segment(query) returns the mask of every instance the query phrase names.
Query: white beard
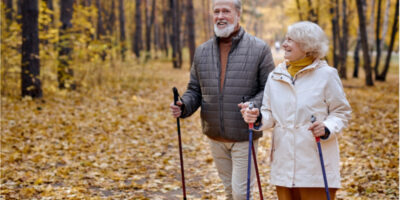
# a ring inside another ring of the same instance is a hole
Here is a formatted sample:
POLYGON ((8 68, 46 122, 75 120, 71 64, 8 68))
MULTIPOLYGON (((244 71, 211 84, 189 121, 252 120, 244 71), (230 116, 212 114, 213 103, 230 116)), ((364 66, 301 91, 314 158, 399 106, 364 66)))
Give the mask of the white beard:
MULTIPOLYGON (((217 21, 214 25, 214 30, 215 34, 217 37, 226 38, 230 36, 234 31, 236 24, 237 26, 238 21, 238 17, 235 17, 234 23, 233 24, 229 24, 229 22, 226 27, 222 29, 219 29, 217 25, 219 21, 217 21)), ((223 23, 226 20, 222 20, 223 23)))

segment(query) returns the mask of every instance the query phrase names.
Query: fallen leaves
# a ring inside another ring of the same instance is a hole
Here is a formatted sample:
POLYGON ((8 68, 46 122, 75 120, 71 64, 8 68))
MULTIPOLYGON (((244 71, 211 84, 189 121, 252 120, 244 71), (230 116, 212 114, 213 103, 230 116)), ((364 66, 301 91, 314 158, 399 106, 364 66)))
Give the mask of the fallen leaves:
MULTIPOLYGON (((118 72, 120 80, 111 81, 121 86, 103 84, 105 88, 72 92, 47 90, 43 100, 34 100, 27 98, 20 100, 2 96, 1 137, 1 175, 0 198, 11 199, 166 199, 178 199, 182 197, 180 168, 176 124, 176 120, 169 114, 169 104, 173 101, 171 87, 177 86, 182 94, 189 77, 188 70, 173 70, 171 66, 161 62, 153 62, 146 66, 117 66, 114 70, 118 72)), ((376 83, 376 87, 364 87, 362 80, 344 80, 345 90, 353 110, 352 120, 340 139, 342 184, 343 188, 338 193, 338 199, 385 199, 398 198, 398 77, 393 77, 384 83, 376 83)), ((201 132, 199 112, 181 122, 182 139, 187 193, 190 199, 219 199, 224 197, 224 190, 213 163, 206 138, 201 132)), ((266 199, 276 199, 275 186, 268 184, 269 174, 268 161, 269 157, 270 137, 266 132, 259 143, 258 159, 264 194, 266 199)), ((253 189, 257 199, 258 191, 253 189)))

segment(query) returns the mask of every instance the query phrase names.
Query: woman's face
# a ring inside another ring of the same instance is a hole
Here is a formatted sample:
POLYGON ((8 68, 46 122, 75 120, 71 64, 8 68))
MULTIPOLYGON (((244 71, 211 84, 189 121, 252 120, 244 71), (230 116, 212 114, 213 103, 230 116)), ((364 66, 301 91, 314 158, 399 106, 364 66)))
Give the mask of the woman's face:
POLYGON ((306 57, 306 52, 303 51, 300 47, 298 43, 293 40, 289 37, 286 37, 286 38, 282 46, 283 46, 285 52, 284 57, 286 59, 292 62, 295 61, 299 60, 305 57, 306 57))

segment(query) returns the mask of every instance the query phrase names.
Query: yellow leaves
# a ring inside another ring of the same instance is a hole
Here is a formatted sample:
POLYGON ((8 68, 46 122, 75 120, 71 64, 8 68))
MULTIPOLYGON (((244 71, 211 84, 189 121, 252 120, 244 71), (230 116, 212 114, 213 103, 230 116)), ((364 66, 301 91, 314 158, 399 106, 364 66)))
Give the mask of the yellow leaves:
POLYGON ((208 156, 205 161, 207 163, 211 164, 213 162, 213 158, 210 156, 208 156))
POLYGON ((20 194, 25 197, 28 198, 32 197, 35 192, 35 189, 31 187, 27 187, 29 188, 24 188, 20 190, 20 194))
MULTIPOLYGON (((349 89, 345 88, 346 93, 353 110, 352 117, 349 128, 343 132, 343 137, 339 140, 340 144, 342 165, 342 177, 344 177, 344 187, 348 196, 358 195, 374 199, 385 199, 392 197, 392 193, 386 191, 394 185, 398 186, 398 118, 396 113, 398 113, 398 92, 387 92, 390 91, 398 91, 398 81, 393 81, 383 84, 377 82, 377 86, 372 88, 358 87, 349 89)), ((345 85, 350 85, 359 84, 352 79, 351 81, 344 81, 345 85)))
POLYGON ((46 197, 53 197, 57 194, 54 193, 54 188, 50 185, 49 185, 42 191, 41 196, 46 197))
MULTIPOLYGON (((171 86, 178 86, 182 95, 189 77, 188 70, 172 70, 170 66, 160 62, 152 62, 147 66, 143 67, 128 63, 121 65, 116 64, 114 69, 105 69, 104 85, 82 91, 72 92, 46 87, 45 103, 27 98, 22 100, 13 99, 6 96, 2 96, 1 145, 1 194, 7 199, 172 199, 180 199, 182 195, 181 177, 176 120, 169 114, 169 105, 172 101, 171 86)), ((358 87, 344 88, 354 111, 349 126, 339 139, 341 154, 342 189, 338 193, 338 199, 389 199, 398 197, 398 102, 395 81, 390 81, 372 88, 358 87)), ((192 117, 181 120, 181 130, 187 194, 193 199, 221 199, 224 195, 224 189, 214 166, 207 139, 201 132, 200 116, 198 111, 192 117)), ((264 131, 264 137, 259 140, 258 161, 265 199, 276 199, 275 188, 268 183, 270 169, 268 164, 270 143, 270 134, 264 131)), ((345 85, 354 84, 353 80, 344 81, 345 85)), ((87 81, 89 87, 95 82, 87 81)), ((255 190, 255 199, 259 198, 255 190)))
POLYGON ((40 178, 36 179, 36 182, 35 180, 34 185, 39 185, 43 183, 43 180, 41 176, 40 178))
POLYGON ((138 101, 138 97, 135 95, 132 96, 132 101, 135 103, 139 102, 138 101))
POLYGON ((66 167, 59 167, 56 172, 56 175, 61 177, 64 178, 68 178, 68 176, 70 171, 71 170, 66 167))
POLYGON ((13 152, 15 153, 12 153, 8 160, 10 162, 17 162, 22 160, 22 154, 18 152, 13 152))
POLYGON ((106 176, 111 179, 115 181, 125 180, 124 179, 124 177, 120 174, 117 172, 109 170, 108 169, 105 173, 106 176))
POLYGON ((145 115, 140 115, 137 117, 137 121, 140 123, 146 123, 148 121, 148 117, 145 115))

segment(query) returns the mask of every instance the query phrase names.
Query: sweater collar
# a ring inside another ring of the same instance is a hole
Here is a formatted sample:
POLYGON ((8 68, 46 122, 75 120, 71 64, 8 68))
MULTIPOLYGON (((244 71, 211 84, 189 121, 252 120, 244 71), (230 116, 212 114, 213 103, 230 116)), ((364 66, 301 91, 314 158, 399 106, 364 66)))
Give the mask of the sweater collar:
MULTIPOLYGON (((306 71, 313 70, 319 67, 322 64, 327 62, 325 60, 315 59, 312 64, 309 65, 300 70, 298 73, 301 72, 306 71)), ((288 73, 287 67, 288 63, 285 61, 281 63, 276 67, 275 72, 288 75, 290 76, 289 71, 288 73)))
POLYGON ((312 64, 314 59, 313 57, 309 56, 306 57, 297 61, 292 61, 294 62, 289 61, 288 64, 287 69, 291 76, 295 76, 295 74, 304 68, 312 64))

